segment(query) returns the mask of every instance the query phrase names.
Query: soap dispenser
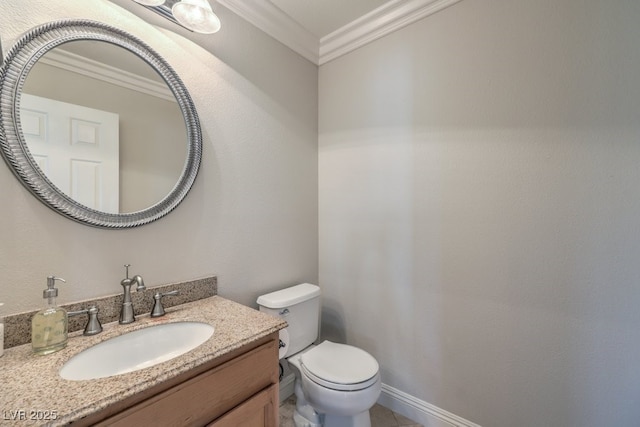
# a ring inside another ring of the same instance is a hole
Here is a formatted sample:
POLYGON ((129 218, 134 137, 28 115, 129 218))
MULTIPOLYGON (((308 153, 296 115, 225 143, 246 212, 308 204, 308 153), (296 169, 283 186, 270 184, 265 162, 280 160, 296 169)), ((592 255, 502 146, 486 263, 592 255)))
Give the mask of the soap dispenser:
POLYGON ((37 312, 32 319, 32 348, 35 354, 46 355, 62 349, 67 345, 68 333, 68 319, 66 310, 56 306, 56 298, 58 295, 58 290, 55 286, 55 281, 58 280, 64 282, 66 280, 52 276, 47 277, 47 288, 43 292, 43 298, 47 300, 46 307, 42 310, 37 312))

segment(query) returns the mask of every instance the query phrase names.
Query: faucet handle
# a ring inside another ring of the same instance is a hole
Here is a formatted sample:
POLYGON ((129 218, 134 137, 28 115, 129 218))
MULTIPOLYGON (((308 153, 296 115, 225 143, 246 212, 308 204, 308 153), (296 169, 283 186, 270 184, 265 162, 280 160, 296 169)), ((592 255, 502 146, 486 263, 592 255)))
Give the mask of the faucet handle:
POLYGON ((68 316, 70 317, 83 314, 88 314, 88 320, 85 326, 84 330, 83 335, 87 336, 94 335, 100 333, 103 329, 98 317, 99 309, 94 305, 87 309, 76 311, 68 312, 68 316))
POLYGON ((175 296, 181 293, 177 290, 164 293, 157 292, 154 296, 154 305, 150 315, 151 318, 164 316, 166 314, 164 308, 162 304, 162 297, 169 296, 175 296))

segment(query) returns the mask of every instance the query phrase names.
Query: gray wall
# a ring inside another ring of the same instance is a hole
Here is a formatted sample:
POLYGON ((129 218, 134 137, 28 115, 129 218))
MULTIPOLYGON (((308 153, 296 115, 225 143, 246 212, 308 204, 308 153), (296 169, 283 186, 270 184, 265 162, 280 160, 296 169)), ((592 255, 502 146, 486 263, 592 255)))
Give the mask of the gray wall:
POLYGON ((324 294, 324 335, 368 349, 380 361, 383 383, 484 426, 628 426, 640 424, 640 113, 640 5, 637 1, 467 0, 320 67, 319 173, 320 179, 320 281, 324 294))
POLYGON ((191 33, 161 18, 129 0, 56 1, 34 0, 3 0, 0 4, 0 24, 3 48, 7 51, 23 33, 35 25, 63 18, 82 18, 100 21, 120 28, 142 39, 165 58, 179 74, 192 95, 201 120, 204 142, 203 164, 195 185, 182 204, 168 216, 154 223, 131 230, 116 231, 91 228, 66 219, 40 203, 20 184, 7 167, 0 165, 0 297, 5 314, 40 308, 47 275, 57 275, 68 280, 61 287, 59 300, 66 302, 120 292, 125 263, 132 264, 131 273, 143 275, 148 286, 218 274, 220 295, 254 306, 256 295, 284 286, 307 281, 316 282, 318 273, 317 198, 317 67, 220 6, 216 7, 224 26, 218 34, 208 36, 191 33))
POLYGON ((319 280, 324 292, 324 335, 361 346, 379 358, 384 383, 487 427, 543 425, 554 426, 636 425, 640 417, 640 291, 640 192, 639 179, 640 67, 638 2, 467 0, 321 67, 319 87, 320 148, 317 152, 317 68, 218 5, 224 29, 214 36, 199 36, 176 28, 128 0, 61 1, 3 0, 0 4, 0 29, 5 51, 27 29, 38 23, 69 17, 93 19, 115 25, 145 40, 177 70, 192 94, 202 122, 205 143, 202 170, 191 193, 176 211, 156 223, 126 231, 100 230, 73 223, 45 207, 25 190, 6 167, 0 167, 0 298, 8 313, 39 307, 45 276, 53 274, 68 278, 59 298, 64 302, 117 292, 127 262, 152 285, 218 273, 220 294, 252 306, 258 294, 290 284, 319 280), (318 211, 321 218, 318 267, 318 211))

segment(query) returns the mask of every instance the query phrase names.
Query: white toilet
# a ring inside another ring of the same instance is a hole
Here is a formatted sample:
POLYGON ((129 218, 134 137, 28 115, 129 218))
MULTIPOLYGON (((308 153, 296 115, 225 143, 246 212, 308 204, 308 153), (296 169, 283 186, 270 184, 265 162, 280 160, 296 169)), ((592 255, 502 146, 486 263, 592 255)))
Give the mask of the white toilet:
POLYGON ((260 296, 257 301, 261 311, 280 317, 287 321, 288 327, 281 332, 280 358, 286 358, 296 375, 295 384, 296 406, 294 417, 296 427, 313 427, 317 426, 336 427, 371 427, 369 409, 374 405, 380 395, 381 383, 378 364, 374 357, 363 350, 353 346, 326 341, 314 346, 313 343, 318 337, 320 314, 320 287, 305 283, 260 296))

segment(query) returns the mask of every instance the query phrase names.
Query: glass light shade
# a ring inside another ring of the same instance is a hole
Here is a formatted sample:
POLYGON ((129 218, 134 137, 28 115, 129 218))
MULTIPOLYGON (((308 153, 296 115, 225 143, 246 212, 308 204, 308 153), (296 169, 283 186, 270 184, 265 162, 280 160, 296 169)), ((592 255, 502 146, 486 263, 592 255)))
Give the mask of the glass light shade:
POLYGON ((159 6, 165 3, 165 0, 133 0, 136 2, 143 5, 150 6, 159 6))
POLYGON ((182 0, 173 5, 172 10, 173 15, 179 23, 195 32, 206 34, 211 34, 216 32, 220 29, 221 25, 219 18, 213 12, 208 0, 182 0))

